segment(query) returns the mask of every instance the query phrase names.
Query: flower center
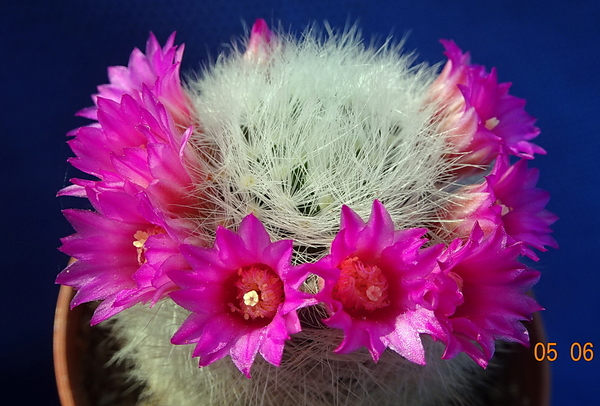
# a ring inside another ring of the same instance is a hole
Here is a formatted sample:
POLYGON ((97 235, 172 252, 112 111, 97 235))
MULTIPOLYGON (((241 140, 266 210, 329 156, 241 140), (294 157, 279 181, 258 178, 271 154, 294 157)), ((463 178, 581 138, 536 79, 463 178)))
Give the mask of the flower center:
POLYGON ((237 306, 233 303, 229 303, 230 310, 241 314, 245 320, 254 320, 258 318, 270 318, 274 317, 280 304, 284 301, 284 294, 283 283, 276 273, 268 266, 261 264, 256 264, 241 268, 237 272, 238 277, 234 284, 236 288, 236 297, 237 306))
POLYGON ((341 273, 340 277, 333 289, 333 298, 341 302, 345 310, 351 313, 357 313, 370 312, 388 306, 390 303, 387 292, 388 288, 387 280, 380 268, 374 265, 365 264, 356 257, 349 257, 342 262, 339 266, 341 273))
POLYGON ((147 260, 145 257, 145 253, 146 249, 145 244, 147 240, 150 236, 159 234, 164 233, 163 229, 157 226, 152 227, 144 231, 140 230, 136 231, 133 237, 134 237, 133 245, 136 249, 137 253, 137 261, 140 266, 147 262, 147 260))

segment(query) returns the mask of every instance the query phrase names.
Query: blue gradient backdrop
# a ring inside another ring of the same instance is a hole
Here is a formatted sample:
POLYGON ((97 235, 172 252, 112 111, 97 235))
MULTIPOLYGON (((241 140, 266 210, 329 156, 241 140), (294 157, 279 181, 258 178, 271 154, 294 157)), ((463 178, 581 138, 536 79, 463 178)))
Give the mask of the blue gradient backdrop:
POLYGON ((0 1, 0 194, 1 206, 0 250, 2 290, 0 306, 4 323, 0 329, 0 387, 3 393, 2 405, 58 405, 52 368, 51 341, 54 306, 58 288, 53 281, 68 259, 58 252, 59 238, 73 232, 59 210, 77 205, 77 201, 53 197, 74 172, 65 161, 71 154, 66 144, 65 132, 88 122, 72 115, 79 109, 91 105, 90 96, 98 85, 106 82, 106 66, 126 63, 133 46, 143 48, 150 30, 163 42, 172 31, 177 31, 177 43, 186 43, 182 72, 191 72, 216 56, 224 44, 243 34, 243 21, 250 25, 258 16, 298 31, 310 22, 327 20, 334 27, 358 20, 366 37, 408 36, 406 48, 419 50, 419 60, 434 63, 444 60, 438 38, 454 39, 464 50, 471 51, 474 62, 498 68, 500 80, 513 82, 512 94, 527 99, 527 110, 537 118, 542 133, 536 141, 549 152, 533 162, 541 171, 540 186, 553 194, 548 208, 561 217, 554 230, 561 249, 542 254, 537 268, 544 273, 535 291, 542 306, 549 341, 556 342, 560 357, 553 364, 553 405, 597 405, 600 364, 600 267, 597 260, 600 250, 600 220, 598 199, 600 192, 600 78, 600 1, 502 1, 498 2, 423 0, 414 1, 342 0, 248 1, 197 0, 180 1, 114 0, 92 1, 85 0, 41 1, 25 0, 18 2, 0 1), (572 362, 568 353, 572 342, 593 342, 597 354, 592 362, 572 362))

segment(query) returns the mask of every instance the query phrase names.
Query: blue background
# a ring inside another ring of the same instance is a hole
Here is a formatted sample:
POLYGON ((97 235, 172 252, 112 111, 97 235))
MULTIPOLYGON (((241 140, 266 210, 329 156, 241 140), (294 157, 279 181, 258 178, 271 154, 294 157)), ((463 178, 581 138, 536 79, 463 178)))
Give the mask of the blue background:
POLYGON ((506 1, 498 2, 421 0, 411 1, 243 1, 201 0, 151 2, 142 0, 46 1, 0 2, 0 250, 2 290, 0 306, 4 323, 0 329, 0 385, 3 395, 2 405, 58 405, 51 356, 51 340, 54 306, 58 289, 53 280, 68 259, 57 251, 59 238, 73 232, 59 210, 76 205, 75 201, 53 197, 75 173, 65 161, 70 154, 64 133, 88 122, 72 115, 79 109, 89 106, 97 85, 107 82, 106 66, 126 64, 132 48, 143 47, 151 29, 163 43, 172 31, 178 31, 176 43, 186 43, 182 72, 191 72, 216 56, 224 44, 243 34, 243 21, 250 25, 258 16, 298 31, 310 22, 328 20, 332 26, 343 27, 347 21, 358 21, 366 37, 408 36, 406 49, 419 51, 419 60, 433 63, 445 60, 438 38, 454 39, 462 49, 471 51, 474 62, 498 69, 500 80, 513 82, 512 94, 527 99, 527 111, 537 117, 542 133, 536 142, 546 149, 549 155, 536 158, 533 165, 541 169, 540 187, 552 193, 549 209, 561 217, 554 227, 560 249, 544 253, 536 267, 544 273, 535 290, 539 302, 547 309, 543 313, 549 342, 556 342, 560 358, 552 364, 554 405, 597 404, 600 366, 600 267, 597 260, 600 249, 599 181, 600 175, 600 78, 600 1, 506 1), (568 353, 572 342, 593 342, 597 356, 590 362, 572 362, 568 353))

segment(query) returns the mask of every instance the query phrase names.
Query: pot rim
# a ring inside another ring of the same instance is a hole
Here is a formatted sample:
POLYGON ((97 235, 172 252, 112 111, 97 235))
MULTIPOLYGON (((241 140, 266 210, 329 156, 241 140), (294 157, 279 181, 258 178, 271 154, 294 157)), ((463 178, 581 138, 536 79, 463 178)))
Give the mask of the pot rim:
POLYGON ((72 287, 61 285, 58 296, 54 319, 53 342, 53 352, 55 376, 61 406, 87 406, 88 402, 86 396, 81 371, 80 355, 83 350, 81 341, 76 339, 81 327, 79 320, 82 314, 81 308, 77 307, 71 310, 70 303, 75 293, 72 287))

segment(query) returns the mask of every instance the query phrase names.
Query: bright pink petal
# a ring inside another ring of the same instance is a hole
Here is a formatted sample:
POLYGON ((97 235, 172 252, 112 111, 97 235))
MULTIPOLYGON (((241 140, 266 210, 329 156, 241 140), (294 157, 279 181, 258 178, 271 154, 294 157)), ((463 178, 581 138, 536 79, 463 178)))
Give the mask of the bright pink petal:
POLYGON ((379 253, 386 247, 392 244, 394 239, 394 224, 389 214, 378 200, 374 200, 371 213, 369 219, 361 231, 357 240, 357 249, 362 255, 369 256, 375 256, 379 253))
MULTIPOLYGON (((109 84, 98 86, 98 93, 92 97, 95 103, 102 98, 119 102, 123 95, 129 95, 139 100, 143 86, 146 86, 152 90, 170 111, 177 123, 188 127, 190 121, 191 103, 181 84, 179 70, 184 47, 180 46, 178 50, 174 45, 174 32, 169 38, 162 49, 155 36, 151 33, 147 42, 145 53, 136 48, 130 55, 128 66, 116 66, 108 68, 109 84)), ((94 106, 79 111, 78 115, 95 120, 98 118, 98 108, 94 106)))
POLYGON ((300 331, 300 323, 293 323, 291 327, 289 322, 296 313, 295 312, 285 318, 279 314, 274 317, 274 325, 269 327, 263 334, 265 335, 266 339, 261 345, 259 351, 265 360, 273 365, 279 366, 282 358, 285 341, 290 338, 288 332, 291 334, 300 331), (286 327, 285 329, 280 327, 283 323, 286 327))
POLYGON ((420 365, 426 365, 425 353, 420 336, 420 332, 425 333, 431 331, 430 323, 436 320, 432 311, 428 311, 424 309, 420 309, 415 311, 410 311, 403 315, 397 318, 395 328, 393 334, 388 334, 384 337, 384 341, 387 346, 410 361, 420 365))
POLYGON ((253 252, 263 252, 271 243, 270 238, 264 227, 256 217, 252 213, 243 219, 240 225, 237 233, 241 239, 245 241, 246 248, 253 252))
POLYGON ((513 166, 509 166, 508 159, 504 156, 500 156, 488 180, 493 190, 498 203, 503 207, 503 221, 508 235, 515 241, 523 242, 523 254, 537 261, 537 257, 530 247, 542 251, 547 251, 546 246, 557 248, 557 242, 549 235, 552 231, 550 227, 557 219, 555 215, 546 210, 545 207, 549 200, 549 195, 546 191, 536 188, 538 177, 538 169, 527 169, 527 160, 522 159, 513 166))
MULTIPOLYGON (((233 345, 230 352, 232 360, 236 366, 246 377, 250 378, 250 369, 252 365, 264 338, 264 332, 258 329, 254 329, 245 334, 241 335, 233 345)), ((283 346, 281 346, 281 353, 283 350, 283 346)))

